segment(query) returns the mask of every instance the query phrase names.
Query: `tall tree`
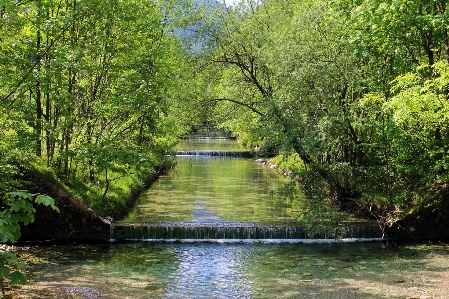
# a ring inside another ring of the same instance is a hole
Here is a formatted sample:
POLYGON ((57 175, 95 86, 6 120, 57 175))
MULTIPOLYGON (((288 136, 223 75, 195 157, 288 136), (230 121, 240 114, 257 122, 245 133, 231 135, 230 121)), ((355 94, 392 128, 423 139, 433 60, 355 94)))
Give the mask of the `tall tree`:
POLYGON ((72 0, 68 1, 41 0, 30 3, 9 1, 1 3, 2 49, 0 59, 5 63, 0 66, 2 73, 0 88, 2 109, 8 109, 2 119, 14 118, 15 126, 10 128, 18 137, 18 148, 27 156, 33 155, 45 161, 62 179, 79 178, 109 186, 112 178, 126 175, 132 167, 162 153, 174 143, 178 134, 185 129, 185 124, 176 120, 177 103, 181 69, 185 66, 182 46, 172 32, 170 20, 176 16, 185 1, 168 1, 72 0))

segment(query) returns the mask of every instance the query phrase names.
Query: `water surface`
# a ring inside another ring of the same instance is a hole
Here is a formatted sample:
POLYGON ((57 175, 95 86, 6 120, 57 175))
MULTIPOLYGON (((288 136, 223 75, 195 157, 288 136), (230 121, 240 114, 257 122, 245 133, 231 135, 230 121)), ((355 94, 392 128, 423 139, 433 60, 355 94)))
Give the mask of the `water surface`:
POLYGON ((446 244, 390 246, 378 243, 322 244, 206 244, 164 244, 138 243, 37 247, 32 247, 30 252, 39 258, 40 263, 31 267, 33 271, 30 277, 31 284, 36 283, 59 287, 66 286, 77 286, 92 287, 100 291, 102 298, 145 298, 222 299, 249 298, 253 299, 272 298, 444 298, 449 276, 449 248, 446 244))
MULTIPOLYGON (((406 245, 399 246, 387 245, 381 242, 318 244, 253 243, 225 242, 199 242, 190 240, 194 243, 179 242, 169 243, 148 242, 114 243, 87 245, 62 245, 31 247, 28 254, 33 256, 35 262, 29 264, 29 286, 64 287, 90 287, 98 290, 103 298, 213 299, 330 298, 445 298, 449 289, 449 246, 444 244, 406 245)), ((303 194, 292 192, 292 186, 288 180, 272 169, 263 166, 250 159, 198 156, 179 157, 177 167, 168 175, 161 178, 142 197, 129 217, 123 223, 137 223, 180 222, 194 226, 198 223, 208 222, 225 226, 235 222, 290 222, 295 216, 295 211, 303 199, 303 194)), ((224 140, 215 141, 205 140, 185 140, 180 147, 186 149, 216 150, 225 147, 235 151, 242 150, 240 145, 234 141, 224 140)))
MULTIPOLYGON (((290 180, 271 168, 262 165, 253 159, 233 157, 211 156, 177 156, 177 167, 167 175, 160 178, 138 201, 130 216, 115 224, 132 223, 163 222, 255 222, 293 222, 296 216, 292 211, 303 196, 298 186, 294 187, 296 192, 288 194, 284 191, 292 188, 290 180)), ((193 150, 208 151, 220 150, 233 152, 245 150, 236 140, 224 139, 185 139, 177 146, 177 150, 189 151, 193 150)))

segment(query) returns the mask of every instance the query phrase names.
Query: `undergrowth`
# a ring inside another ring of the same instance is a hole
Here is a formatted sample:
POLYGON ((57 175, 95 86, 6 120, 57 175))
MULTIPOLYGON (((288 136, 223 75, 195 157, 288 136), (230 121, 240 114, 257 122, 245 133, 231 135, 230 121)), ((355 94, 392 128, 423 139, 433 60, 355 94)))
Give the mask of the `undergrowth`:
POLYGON ((71 176, 67 179, 63 180, 59 179, 53 170, 37 160, 31 166, 36 173, 48 182, 59 189, 63 190, 77 199, 100 216, 107 216, 120 214, 127 206, 134 196, 144 187, 150 182, 154 180, 158 173, 158 169, 168 167, 171 162, 167 160, 159 161, 158 165, 146 165, 146 167, 134 168, 130 169, 126 173, 120 172, 109 171, 107 180, 105 173, 98 174, 93 182, 81 176, 71 176))

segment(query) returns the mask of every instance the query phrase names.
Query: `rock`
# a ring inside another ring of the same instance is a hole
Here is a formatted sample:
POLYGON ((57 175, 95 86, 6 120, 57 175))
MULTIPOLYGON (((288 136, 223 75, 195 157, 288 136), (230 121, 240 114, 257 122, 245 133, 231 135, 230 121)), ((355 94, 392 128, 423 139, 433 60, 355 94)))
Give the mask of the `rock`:
POLYGON ((103 222, 109 225, 111 225, 113 221, 113 218, 111 216, 107 216, 104 218, 99 217, 103 222))

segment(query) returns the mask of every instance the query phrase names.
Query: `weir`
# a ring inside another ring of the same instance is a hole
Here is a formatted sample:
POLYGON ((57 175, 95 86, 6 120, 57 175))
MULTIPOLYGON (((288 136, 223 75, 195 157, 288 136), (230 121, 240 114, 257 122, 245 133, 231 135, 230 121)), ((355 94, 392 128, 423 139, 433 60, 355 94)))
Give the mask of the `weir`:
POLYGON ((254 157, 253 153, 249 151, 235 151, 213 150, 180 150, 178 151, 173 151, 169 152, 170 155, 183 156, 201 156, 220 157, 224 157, 245 158, 249 158, 254 157))
POLYGON ((290 225, 254 223, 192 223, 185 222, 181 223, 152 223, 133 225, 124 225, 111 227, 111 241, 138 241, 161 242, 240 242, 293 243, 330 242, 345 241, 370 241, 379 240, 382 232, 378 226, 362 226, 344 227, 321 230, 312 230, 297 226, 290 225))
POLYGON ((304 198, 299 188, 290 186, 291 181, 274 170, 263 166, 253 160, 253 152, 247 150, 234 139, 217 137, 205 137, 183 138, 175 149, 167 154, 178 156, 177 166, 166 176, 162 177, 142 196, 134 209, 127 218, 112 224, 110 240, 115 242, 130 241, 173 242, 228 242, 302 243, 348 241, 363 241, 380 240, 382 233, 380 227, 370 224, 365 225, 345 223, 345 227, 339 227, 327 229, 308 229, 298 226, 295 214, 304 198))

